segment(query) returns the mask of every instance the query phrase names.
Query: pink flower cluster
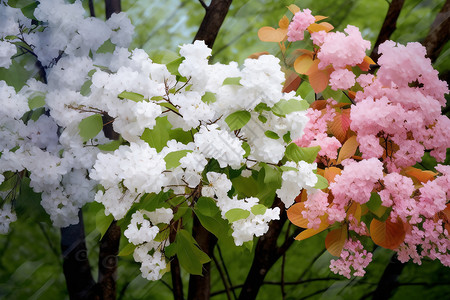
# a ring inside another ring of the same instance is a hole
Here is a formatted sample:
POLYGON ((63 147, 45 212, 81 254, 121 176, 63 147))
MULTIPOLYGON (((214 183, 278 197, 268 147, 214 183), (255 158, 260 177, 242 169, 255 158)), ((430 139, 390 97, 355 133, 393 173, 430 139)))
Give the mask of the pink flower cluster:
POLYGON ((371 43, 368 41, 363 39, 358 28, 349 24, 344 30, 347 34, 340 32, 329 32, 324 36, 320 51, 319 51, 317 56, 320 61, 319 66, 318 64, 319 69, 323 69, 331 64, 336 69, 341 69, 347 66, 354 66, 361 63, 366 55, 366 50, 370 49, 371 43))
POLYGON ((378 181, 383 178, 383 167, 381 162, 378 159, 372 158, 358 162, 349 159, 344 161, 343 162, 344 168, 341 174, 335 177, 335 182, 330 183, 329 188, 333 194, 334 197, 333 204, 328 210, 329 218, 329 223, 344 221, 346 214, 346 207, 351 200, 363 204, 369 201, 371 193, 378 181))
POLYGON ((330 101, 327 105, 324 114, 319 110, 311 108, 307 109, 307 116, 309 119, 309 121, 304 129, 304 132, 301 138, 295 141, 294 142, 300 147, 307 147, 320 146, 321 148, 318 154, 320 156, 325 156, 332 159, 337 159, 337 150, 343 145, 334 137, 329 137, 327 133, 327 123, 333 120, 335 116, 335 110, 331 107, 332 99, 330 101))
POLYGON ((330 86, 333 90, 343 89, 344 90, 350 89, 355 83, 355 77, 356 77, 354 73, 346 69, 337 69, 330 74, 330 78, 329 82, 330 86))
POLYGON ((292 21, 291 22, 288 27, 288 34, 287 32, 288 40, 289 42, 293 42, 301 40, 305 39, 304 38, 304 32, 309 26, 315 22, 315 17, 311 14, 311 10, 307 9, 302 10, 304 11, 298 11, 294 16, 292 21))
POLYGON ((366 267, 372 260, 372 253, 368 252, 363 247, 360 241, 358 240, 349 239, 345 244, 343 250, 340 255, 339 259, 330 261, 330 268, 333 273, 342 275, 350 279, 351 276, 364 276, 366 267), (355 271, 352 275, 352 268, 355 271))
POLYGON ((450 146, 450 119, 441 115, 441 106, 445 104, 444 94, 449 92, 446 83, 438 79, 437 73, 432 67, 429 59, 425 58, 425 49, 417 43, 410 43, 406 46, 398 45, 390 41, 382 44, 379 49, 382 54, 378 62, 380 66, 376 79, 369 75, 356 79, 365 87, 363 91, 357 92, 355 99, 356 104, 351 110, 351 129, 357 133, 360 150, 365 158, 381 158, 386 148, 388 156, 385 163, 389 171, 399 171, 401 167, 410 166, 421 160, 425 150, 432 150, 430 154, 440 161, 444 160, 446 151, 450 146))
POLYGON ((307 199, 304 203, 306 209, 302 212, 303 218, 308 219, 308 228, 318 229, 321 223, 320 217, 326 213, 328 205, 328 194, 320 190, 314 191, 308 191, 308 195, 307 199))

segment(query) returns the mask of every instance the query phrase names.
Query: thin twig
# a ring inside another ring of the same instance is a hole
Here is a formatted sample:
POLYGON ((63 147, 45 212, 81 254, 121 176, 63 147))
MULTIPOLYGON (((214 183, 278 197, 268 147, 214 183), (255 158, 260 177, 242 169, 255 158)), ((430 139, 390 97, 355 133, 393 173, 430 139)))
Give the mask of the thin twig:
MULTIPOLYGON (((230 276, 224 260, 221 249, 220 248, 219 244, 217 244, 217 247, 219 255, 221 261, 223 266, 224 266, 225 273, 226 275, 230 286, 233 286, 231 279, 231 276, 230 276)), ((235 293, 234 289, 230 290, 232 291, 234 298, 235 299, 237 299, 237 297, 235 293)))
POLYGON ((231 296, 230 289, 229 285, 225 277, 223 270, 222 270, 220 265, 217 259, 213 253, 211 256, 212 257, 214 262, 216 266, 222 281, 226 291, 227 297, 228 300, 231 300, 231 296))
POLYGON ((205 10, 207 11, 208 9, 209 8, 203 0, 199 0, 199 1, 205 10))

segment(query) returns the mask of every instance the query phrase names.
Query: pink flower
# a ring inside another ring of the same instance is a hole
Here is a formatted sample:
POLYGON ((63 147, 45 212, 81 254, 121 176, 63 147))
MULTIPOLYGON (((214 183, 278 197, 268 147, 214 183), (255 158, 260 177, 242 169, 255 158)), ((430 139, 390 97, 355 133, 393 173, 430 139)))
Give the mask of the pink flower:
POLYGON ((349 239, 345 244, 342 252, 339 259, 330 261, 330 268, 333 273, 342 275, 350 279, 351 275, 356 276, 364 276, 365 272, 364 268, 365 269, 372 260, 372 253, 371 253, 364 249, 360 241, 356 240, 349 239), (351 267, 354 271, 353 275, 352 272, 351 267))
POLYGON ((330 78, 329 82, 332 89, 335 90, 341 89, 346 90, 351 88, 355 83, 355 74, 352 72, 346 69, 337 69, 330 74, 330 78))
POLYGON ((314 23, 315 23, 315 19, 313 15, 311 14, 311 10, 307 9, 304 9, 303 12, 301 10, 295 14, 291 23, 289 24, 288 31, 287 36, 288 34, 288 41, 291 42, 299 41, 304 39, 304 32, 308 27, 310 25, 314 23))
POLYGON ((327 32, 323 30, 320 31, 311 33, 311 38, 314 44, 320 47, 324 42, 325 37, 327 34, 327 32))
POLYGON ((365 51, 370 49, 370 42, 363 39, 358 28, 349 24, 344 31, 348 34, 347 36, 341 32, 329 32, 325 37, 322 45, 317 57, 320 58, 319 69, 323 69, 331 63, 335 69, 344 68, 348 65, 350 66, 354 66, 362 62, 366 55, 365 51))

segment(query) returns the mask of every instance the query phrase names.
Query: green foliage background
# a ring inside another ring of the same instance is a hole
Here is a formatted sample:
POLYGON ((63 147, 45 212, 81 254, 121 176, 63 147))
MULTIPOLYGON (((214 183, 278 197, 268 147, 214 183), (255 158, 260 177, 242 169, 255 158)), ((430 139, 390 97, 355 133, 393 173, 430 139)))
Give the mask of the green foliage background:
MULTIPOLYGON (((277 26, 278 21, 287 11, 286 6, 293 3, 302 8, 310 8, 315 15, 330 16, 329 21, 340 31, 349 24, 360 27, 364 37, 374 43, 389 5, 386 0, 304 0, 300 1, 274 0, 234 0, 213 48, 213 61, 226 63, 232 60, 242 63, 247 56, 255 52, 266 51, 277 53, 276 44, 259 42, 256 31, 263 26, 277 26)), ((10 234, 0 237, 0 299, 68 299, 62 269, 59 229, 54 228, 39 215, 39 211, 28 211, 19 216, 19 221, 12 224, 10 234)), ((294 243, 287 253, 284 265, 287 299, 364 299, 375 289, 382 274, 393 253, 392 251, 379 248, 375 249, 373 262, 368 266, 366 277, 348 280, 330 272, 328 266, 331 255, 324 251, 325 232, 307 240, 294 243), (289 282, 307 281, 297 285, 289 282)), ((198 0, 168 0, 164 1, 136 0, 122 0, 122 9, 127 12, 137 29, 132 46, 143 48, 154 56, 178 51, 177 45, 192 42, 205 11, 198 0)), ((450 291, 450 270, 435 261, 424 261, 422 267, 408 262, 399 279, 399 286, 392 299, 446 299, 450 291)), ((160 282, 150 282, 141 277, 138 265, 131 256, 119 257, 118 284, 118 299, 172 299, 170 288, 170 274, 166 274, 160 282)), ((406 0, 392 39, 402 43, 423 40, 444 0, 406 0)), ((243 283, 252 259, 252 253, 242 247, 237 249, 231 243, 220 244, 225 264, 235 286, 243 283)), ((97 246, 100 236, 95 223, 97 211, 102 208, 100 204, 90 203, 84 209, 85 230, 92 270, 96 274, 98 251, 97 246)), ((259 292, 258 299, 281 299, 280 283, 282 259, 267 274, 266 283, 259 292)), ((448 42, 434 66, 442 73, 450 70, 450 47, 448 42)), ((11 84, 20 87, 27 75, 18 61, 8 79, 11 84)), ((212 262, 212 293, 223 291, 224 287, 215 266, 212 262)), ((98 17, 104 17, 103 1, 95 0, 95 9, 98 17)), ((183 272, 184 287, 187 293, 189 275, 183 272)), ((227 299, 226 294, 221 293, 211 299, 227 299)), ((6 78, 6 72, 0 69, 0 78, 6 78)), ((216 248, 215 257, 220 257, 216 248)))

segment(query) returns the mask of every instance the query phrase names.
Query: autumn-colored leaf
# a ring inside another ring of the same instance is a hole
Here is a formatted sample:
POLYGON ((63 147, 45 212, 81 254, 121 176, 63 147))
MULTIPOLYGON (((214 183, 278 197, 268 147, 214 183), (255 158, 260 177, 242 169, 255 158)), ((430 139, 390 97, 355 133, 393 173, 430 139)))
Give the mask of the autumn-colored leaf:
POLYGON ((330 74, 330 70, 331 69, 327 68, 323 70, 318 69, 318 66, 319 60, 317 59, 313 61, 313 62, 308 70, 305 74, 309 76, 309 82, 315 93, 319 93, 323 91, 327 87, 329 79, 330 74))
POLYGON ((339 228, 331 231, 327 234, 325 241, 325 245, 328 252, 334 256, 340 256, 341 253, 346 241, 348 237, 348 233, 347 226, 344 225, 339 228))
POLYGON ((248 56, 248 58, 253 59, 258 59, 260 56, 265 55, 269 55, 269 52, 265 51, 261 52, 257 52, 252 54, 248 56))
POLYGON ((303 231, 298 235, 294 238, 297 240, 303 240, 313 236, 323 231, 328 228, 328 224, 326 221, 327 215, 321 217, 322 221, 318 229, 309 228, 303 231))
POLYGON ((280 19, 279 23, 279 27, 282 29, 287 29, 289 25, 289 23, 290 23, 288 18, 285 16, 284 15, 282 19, 280 19))
POLYGON ((290 71, 285 82, 284 86, 282 90, 283 93, 287 93, 292 91, 296 91, 298 88, 301 82, 301 80, 300 76, 296 73, 292 71, 290 71))
POLYGON ((298 55, 303 54, 307 54, 311 56, 312 58, 314 54, 314 52, 306 49, 295 49, 293 52, 293 53, 298 55))
POLYGON ((350 118, 350 109, 343 109, 339 112, 337 111, 335 116, 333 120, 328 124, 329 132, 333 135, 343 144, 347 137, 347 130, 349 129, 351 121, 350 118))
POLYGON ((359 222, 361 218, 362 212, 361 205, 357 202, 353 201, 349 208, 348 207, 347 214, 347 218, 348 220, 350 215, 351 215, 359 222))
POLYGON ((290 207, 287 211, 287 215, 289 220, 295 225, 302 228, 307 228, 308 222, 308 220, 303 217, 302 213, 305 209, 304 204, 304 202, 298 202, 300 203, 296 203, 290 207))
POLYGON ((414 180, 415 178, 418 182, 422 183, 425 183, 429 181, 434 179, 437 174, 435 172, 427 170, 421 170, 417 168, 411 167, 407 167, 404 172, 406 176, 410 177, 414 180))
POLYGON ((349 90, 348 93, 349 98, 353 100, 354 100, 356 96, 356 92, 352 91, 349 90))
POLYGON ((296 13, 300 11, 300 8, 294 4, 292 4, 286 7, 290 10, 288 11, 291 11, 295 16, 295 12, 296 13))
POLYGON ((280 28, 276 29, 271 27, 266 26, 259 29, 258 34, 259 39, 262 41, 267 42, 279 42, 283 41, 286 37, 287 33, 287 28, 285 29, 280 28))
POLYGON ((370 225, 370 235, 374 243, 382 247, 393 250, 397 248, 404 241, 405 235, 405 229, 402 221, 400 220, 396 223, 391 222, 388 218, 384 223, 374 218, 370 225))
POLYGON ((294 65, 295 71, 300 74, 306 74, 312 65, 313 63, 312 55, 308 54, 304 54, 302 55, 301 55, 295 60, 294 65))
POLYGON ((301 193, 295 198, 295 202, 303 202, 307 200, 307 193, 305 189, 302 189, 301 193))
POLYGON ((369 56, 365 56, 362 63, 358 64, 358 66, 361 70, 366 72, 369 71, 370 67, 370 65, 374 65, 376 64, 369 56))
POLYGON ((352 136, 346 140, 340 150, 337 162, 339 164, 345 159, 352 157, 355 153, 359 145, 356 136, 352 136))
POLYGON ((340 175, 342 171, 342 170, 336 167, 327 167, 329 168, 325 168, 323 176, 326 178, 329 183, 334 182, 334 179, 336 175, 340 175))
POLYGON ((450 203, 448 204, 447 204, 446 208, 439 213, 438 214, 441 219, 443 219, 445 228, 446 228, 449 233, 450 231, 450 203))
POLYGON ((320 21, 324 19, 325 19, 329 18, 325 16, 316 15, 318 16, 315 16, 315 20, 316 22, 320 21))
POLYGON ((327 100, 317 100, 313 102, 310 106, 310 108, 317 110, 321 110, 325 108, 327 104, 327 100))
POLYGON ((326 22, 321 22, 323 23, 314 23, 308 26, 307 30, 311 33, 322 31, 324 31, 328 32, 334 29, 334 28, 330 23, 326 22))

